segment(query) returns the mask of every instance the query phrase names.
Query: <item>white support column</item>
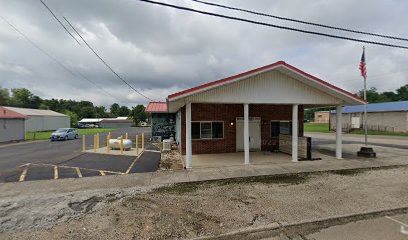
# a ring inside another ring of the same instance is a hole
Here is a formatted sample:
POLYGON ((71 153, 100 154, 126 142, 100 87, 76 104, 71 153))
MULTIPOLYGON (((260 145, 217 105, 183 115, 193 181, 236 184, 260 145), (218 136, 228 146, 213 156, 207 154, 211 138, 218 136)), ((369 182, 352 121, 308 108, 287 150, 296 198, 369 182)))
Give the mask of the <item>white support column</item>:
POLYGON ((192 127, 191 120, 191 103, 187 103, 186 106, 186 167, 187 169, 192 168, 192 140, 191 131, 192 127))
POLYGON ((336 107, 336 158, 338 159, 342 159, 342 106, 340 105, 336 107))
POLYGON ((292 160, 293 162, 297 162, 298 160, 298 131, 299 133, 298 124, 298 104, 294 104, 292 107, 292 160))
POLYGON ((250 164, 249 153, 249 115, 249 106, 248 104, 244 104, 244 149, 245 161, 245 165, 249 165, 250 164))

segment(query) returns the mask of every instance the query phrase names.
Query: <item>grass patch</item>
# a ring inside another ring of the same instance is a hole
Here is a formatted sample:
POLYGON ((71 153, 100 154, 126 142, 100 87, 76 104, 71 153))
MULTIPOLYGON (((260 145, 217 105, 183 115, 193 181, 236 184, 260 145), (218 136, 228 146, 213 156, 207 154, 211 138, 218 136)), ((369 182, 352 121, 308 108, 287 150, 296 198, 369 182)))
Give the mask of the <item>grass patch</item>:
MULTIPOLYGON (((49 139, 50 136, 53 131, 45 131, 41 132, 29 132, 25 133, 25 140, 45 140, 49 139)), ((94 128, 90 129, 77 129, 78 134, 81 135, 91 135, 97 133, 107 132, 115 130, 116 129, 110 128, 94 128)))
POLYGON ((295 185, 305 183, 309 178, 311 174, 305 173, 303 174, 290 174, 267 176, 247 177, 243 178, 239 178, 225 179, 206 181, 196 182, 178 183, 168 186, 159 187, 153 191, 161 193, 180 194, 189 193, 194 192, 200 189, 211 188, 211 187, 231 185, 254 184, 258 183, 265 184, 295 185))
MULTIPOLYGON (((376 135, 393 136, 403 136, 408 137, 408 133, 392 132, 380 132, 372 131, 368 131, 368 135, 376 135)), ((351 132, 353 134, 358 134, 363 135, 364 133, 364 131, 360 130, 351 132)))
POLYGON ((328 133, 330 132, 329 128, 329 124, 327 123, 304 123, 304 132, 315 132, 328 133))
POLYGON ((337 175, 348 176, 354 176, 363 173, 367 171, 370 171, 374 169, 367 168, 365 169, 349 169, 335 170, 330 172, 337 175))

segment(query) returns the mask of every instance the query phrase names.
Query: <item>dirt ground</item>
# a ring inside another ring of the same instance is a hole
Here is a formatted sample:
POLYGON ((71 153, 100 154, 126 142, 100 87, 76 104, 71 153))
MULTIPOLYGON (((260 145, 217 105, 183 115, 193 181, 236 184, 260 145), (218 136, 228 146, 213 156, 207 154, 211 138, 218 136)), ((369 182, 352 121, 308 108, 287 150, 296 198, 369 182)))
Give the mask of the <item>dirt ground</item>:
POLYGON ((1 199, 0 204, 0 239, 110 239, 114 238, 131 239, 180 239, 219 234, 246 228, 260 227, 274 223, 291 223, 327 217, 408 206, 408 167, 390 169, 359 171, 339 171, 335 173, 323 173, 268 177, 249 178, 198 183, 187 183, 148 189, 121 189, 108 193, 101 191, 73 193, 69 195, 51 196, 40 196, 30 199, 1 199))

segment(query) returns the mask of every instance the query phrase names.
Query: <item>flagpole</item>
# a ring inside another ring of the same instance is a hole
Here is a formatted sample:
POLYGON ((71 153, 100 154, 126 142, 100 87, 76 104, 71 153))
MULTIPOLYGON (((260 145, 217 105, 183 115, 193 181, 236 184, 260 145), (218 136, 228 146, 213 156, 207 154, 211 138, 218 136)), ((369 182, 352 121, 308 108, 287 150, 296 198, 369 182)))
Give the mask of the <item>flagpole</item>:
POLYGON ((367 112, 367 104, 368 106, 367 97, 367 83, 366 85, 367 73, 365 63, 366 63, 365 59, 365 48, 363 45, 363 53, 361 58, 360 67, 361 75, 363 76, 364 80, 364 101, 365 99, 364 108, 364 122, 365 142, 365 146, 360 148, 360 152, 359 150, 356 155, 364 157, 375 158, 376 154, 373 149, 374 148, 368 147, 368 138, 367 140, 368 132, 368 128, 367 121, 368 123, 367 112))
MULTIPOLYGON (((364 123, 365 139, 365 145, 367 148, 368 144, 368 136, 367 138, 368 133, 367 120, 367 104, 366 82, 367 75, 365 75, 364 80, 364 99, 366 102, 364 105, 364 123)), ((365 59, 365 46, 363 46, 363 51, 364 57, 365 59)))
POLYGON ((364 80, 364 99, 366 102, 364 105, 364 123, 365 139, 365 146, 368 146, 368 141, 367 137, 368 133, 367 120, 367 103, 366 86, 366 77, 364 80))

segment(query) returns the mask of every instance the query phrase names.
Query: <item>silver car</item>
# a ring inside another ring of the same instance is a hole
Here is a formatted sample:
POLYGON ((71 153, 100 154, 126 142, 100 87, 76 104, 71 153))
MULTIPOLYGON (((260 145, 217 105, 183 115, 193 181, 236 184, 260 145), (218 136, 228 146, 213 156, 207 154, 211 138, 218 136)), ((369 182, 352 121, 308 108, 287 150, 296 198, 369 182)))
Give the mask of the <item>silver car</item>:
POLYGON ((50 139, 51 141, 60 140, 77 139, 79 136, 76 130, 77 129, 71 128, 62 128, 58 129, 54 132, 51 134, 50 139))

